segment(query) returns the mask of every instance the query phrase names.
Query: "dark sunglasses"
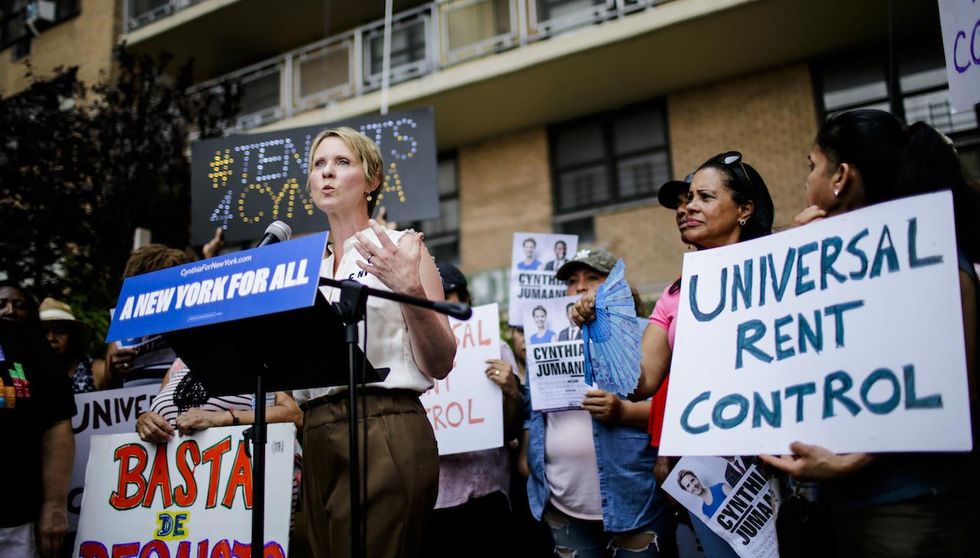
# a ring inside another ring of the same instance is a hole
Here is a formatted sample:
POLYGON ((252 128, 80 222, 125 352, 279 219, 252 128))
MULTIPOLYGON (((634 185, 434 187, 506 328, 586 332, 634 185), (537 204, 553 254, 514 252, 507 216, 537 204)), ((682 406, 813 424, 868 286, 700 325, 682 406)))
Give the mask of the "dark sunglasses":
POLYGON ((745 166, 742 159, 742 154, 737 151, 731 151, 721 154, 708 161, 722 164, 737 174, 738 169, 741 171, 741 178, 750 191, 754 191, 756 186, 745 166))

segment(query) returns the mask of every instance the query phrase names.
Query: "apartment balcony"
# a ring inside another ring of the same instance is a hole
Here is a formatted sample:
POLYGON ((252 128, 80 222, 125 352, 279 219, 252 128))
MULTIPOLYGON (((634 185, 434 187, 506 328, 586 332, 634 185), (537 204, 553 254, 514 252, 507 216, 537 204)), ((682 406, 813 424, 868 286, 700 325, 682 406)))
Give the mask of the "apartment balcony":
MULTIPOLYGON (((435 73, 466 61, 517 48, 576 28, 626 16, 670 1, 665 0, 439 0, 396 13, 392 23, 390 84, 395 84, 435 73)), ((230 73, 203 84, 230 79, 239 80, 243 92, 241 116, 238 123, 241 130, 259 127, 295 114, 318 108, 379 89, 382 83, 383 20, 377 20, 230 73)), ((190 0, 169 0, 173 3, 190 0)))
MULTIPOLYGON (((701 83, 784 63, 805 62, 811 57, 884 39, 887 28, 887 4, 844 0, 584 0, 440 0, 423 3, 396 0, 391 34, 390 103, 392 107, 432 104, 437 110, 437 137, 442 148, 507 130, 551 122, 648 98, 701 83), (847 12, 846 20, 834 15, 847 12)), ((253 0, 144 0, 145 6, 158 5, 159 19, 128 34, 136 50, 152 50, 153 44, 188 49, 208 67, 199 87, 234 78, 243 87, 239 130, 284 128, 336 120, 376 111, 379 107, 384 21, 380 17, 348 28, 343 22, 369 16, 369 12, 350 14, 363 2, 336 3, 328 18, 322 1, 296 0, 313 11, 305 18, 289 14, 291 40, 309 31, 306 19, 313 19, 321 37, 324 29, 337 31, 298 47, 278 48, 273 19, 286 15, 256 13, 253 0), (251 36, 254 47, 275 52, 261 62, 222 72, 209 59, 218 48, 223 63, 240 56, 237 41, 256 20, 266 23, 266 33, 251 36), (182 37, 213 25, 217 16, 239 24, 215 28, 215 33, 234 33, 220 47, 210 44, 183 44, 182 37), (141 37, 135 34, 187 12, 211 6, 213 16, 202 13, 182 24, 141 37)), ((929 3, 898 3, 893 19, 896 33, 912 33, 922 18, 938 19, 929 3)), ((149 13, 127 14, 129 25, 139 25, 149 13)))

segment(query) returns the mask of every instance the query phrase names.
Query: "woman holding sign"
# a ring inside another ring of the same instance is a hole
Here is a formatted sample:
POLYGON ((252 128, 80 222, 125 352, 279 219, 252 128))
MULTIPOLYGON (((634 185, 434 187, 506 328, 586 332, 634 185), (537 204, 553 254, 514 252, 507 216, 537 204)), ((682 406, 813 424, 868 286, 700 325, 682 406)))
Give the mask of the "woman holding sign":
MULTIPOLYGON (((839 554, 848 555, 915 556, 966 556, 975 554, 975 537, 971 531, 980 523, 975 454, 835 454, 823 447, 797 442, 790 445, 793 456, 760 456, 766 463, 798 478, 823 481, 822 488, 834 514, 834 534, 839 554)), ((978 261, 978 196, 966 183, 954 148, 940 133, 920 122, 907 128, 891 114, 876 110, 859 110, 838 114, 823 124, 808 155, 810 172, 806 182, 807 207, 796 219, 797 225, 870 205, 921 193, 952 189, 960 265, 960 282, 968 373, 975 435, 976 429, 977 304, 977 279, 971 264, 978 261)))
MULTIPOLYGON (((659 188, 658 199, 663 207, 674 210, 682 241, 698 250, 715 248, 767 235, 771 232, 774 215, 774 206, 765 182, 754 168, 743 162, 740 152, 727 152, 712 157, 684 180, 671 181, 659 188)), ((681 283, 680 278, 664 290, 651 315, 642 340, 643 359, 641 376, 632 398, 639 399, 654 397, 650 410, 648 427, 653 447, 659 447, 667 396, 668 377, 676 329, 681 283)), ((696 517, 692 515, 692 522, 708 557, 737 556, 729 545, 696 517)), ((659 482, 666 478, 670 468, 667 458, 659 456, 654 470, 659 482)))
MULTIPOLYGON (((521 442, 520 470, 528 475, 527 494, 533 516, 545 522, 551 530, 556 556, 597 557, 611 555, 627 555, 653 558, 673 554, 675 524, 650 472, 657 453, 650 445, 644 428, 651 403, 627 401, 605 390, 591 389, 586 391, 580 409, 544 412, 531 410, 521 442)), ((566 283, 568 296, 578 295, 594 299, 595 290, 604 283, 618 260, 605 249, 580 250, 556 272, 556 278, 566 283)))
MULTIPOLYGON (((433 386, 433 380, 445 378, 453 366, 455 339, 445 315, 372 297, 368 299, 366 324, 370 324, 370 341, 359 335, 372 366, 391 370, 384 381, 360 389, 365 398, 367 426, 366 461, 368 468, 364 512, 367 517, 367 556, 419 556, 438 490, 439 459, 434 434, 418 396, 433 386)), ((419 233, 386 229, 370 218, 383 180, 383 165, 380 148, 362 134, 348 127, 322 131, 310 147, 308 185, 312 199, 329 221, 331 242, 320 269, 322 277, 357 280, 370 287, 433 300, 444 300, 441 279, 419 233)), ((346 387, 334 387, 311 390, 312 397, 304 406, 304 507, 315 557, 350 555, 349 450, 346 387)), ((331 302, 339 300, 340 290, 322 286, 321 293, 331 302)))

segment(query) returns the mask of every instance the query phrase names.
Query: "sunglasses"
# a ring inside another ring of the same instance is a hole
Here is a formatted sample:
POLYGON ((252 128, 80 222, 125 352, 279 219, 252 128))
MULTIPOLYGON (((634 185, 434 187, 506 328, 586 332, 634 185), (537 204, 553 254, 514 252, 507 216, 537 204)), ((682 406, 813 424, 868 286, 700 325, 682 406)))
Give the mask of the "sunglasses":
POLYGON ((735 173, 741 169, 741 175, 740 179, 744 181, 744 184, 748 186, 750 190, 755 190, 756 186, 745 166, 742 159, 742 154, 737 151, 731 151, 721 154, 709 160, 709 162, 719 163, 724 165, 735 173))

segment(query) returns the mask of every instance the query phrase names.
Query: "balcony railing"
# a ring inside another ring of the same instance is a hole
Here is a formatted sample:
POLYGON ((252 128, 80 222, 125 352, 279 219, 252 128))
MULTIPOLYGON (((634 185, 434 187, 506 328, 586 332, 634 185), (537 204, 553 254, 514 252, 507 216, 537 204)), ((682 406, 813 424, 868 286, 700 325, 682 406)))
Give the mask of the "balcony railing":
MULTIPOLYGON (((394 84, 426 75, 465 61, 515 48, 578 28, 642 11, 670 0, 438 0, 393 15, 391 43, 390 83, 394 84)), ((380 88, 382 79, 383 19, 317 42, 199 85, 204 88, 225 80, 238 80, 242 93, 238 129, 250 129, 302 112, 321 107, 380 88)), ((157 1, 142 4, 189 4, 192 0, 157 1)))
POLYGON ((124 20, 126 24, 126 32, 132 31, 190 6, 201 0, 124 0, 124 20))

